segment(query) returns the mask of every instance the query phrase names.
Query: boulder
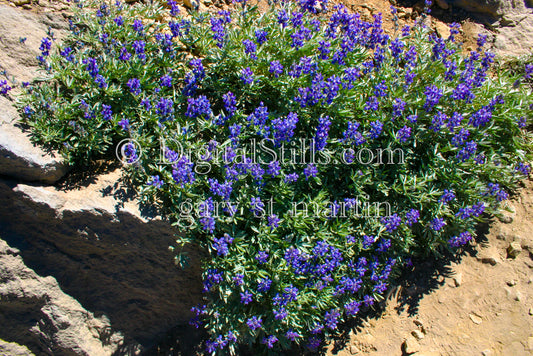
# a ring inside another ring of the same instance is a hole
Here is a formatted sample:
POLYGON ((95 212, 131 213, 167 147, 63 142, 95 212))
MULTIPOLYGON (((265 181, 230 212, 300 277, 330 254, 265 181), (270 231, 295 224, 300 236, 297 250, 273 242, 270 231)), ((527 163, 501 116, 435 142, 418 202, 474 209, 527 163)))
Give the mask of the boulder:
MULTIPOLYGON (((179 339, 179 350, 194 346, 201 334, 187 324, 192 316, 190 309, 202 301, 202 288, 200 263, 203 253, 193 246, 186 246, 183 251, 189 258, 189 265, 183 269, 174 265, 175 254, 168 248, 175 243, 177 229, 140 206, 133 192, 120 181, 121 170, 111 170, 98 176, 89 176, 79 184, 66 183, 57 187, 18 183, 14 181, 0 180, 0 236, 11 246, 17 249, 28 269, 18 269, 22 274, 49 276, 31 284, 32 293, 16 293, 21 284, 0 279, 0 291, 11 291, 9 299, 0 298, 0 315, 6 316, 1 325, 14 325, 17 332, 12 334, 5 328, 0 328, 0 339, 24 345, 37 355, 50 350, 78 350, 74 354, 83 354, 106 336, 109 340, 104 351, 86 353, 92 355, 111 355, 114 346, 119 354, 133 354, 151 347, 166 338, 179 339), (66 311, 49 296, 58 294, 59 290, 71 296, 71 309, 66 311), (71 314, 80 315, 83 308, 96 317, 85 319, 69 319, 71 314), (29 323, 42 318, 43 323, 29 323)), ((73 354, 66 352, 53 351, 54 355, 73 354)))
MULTIPOLYGON (((110 331, 109 320, 104 316, 96 317, 85 309, 75 300, 61 290, 55 278, 51 277, 41 277, 25 265, 17 249, 12 248, 4 241, 0 239, 0 324, 10 326, 2 328, 1 337, 30 345, 36 354, 88 355, 110 355, 117 350, 122 341, 122 336, 118 333, 110 331)), ((0 345, 0 349, 8 350, 9 354, 26 355, 32 354, 25 347, 12 343, 0 345)))
POLYGON ((42 37, 47 36, 48 28, 54 33, 54 37, 58 39, 62 37, 68 25, 64 18, 57 14, 42 14, 38 15, 13 8, 4 4, 0 4, 0 66, 14 89, 10 92, 8 97, 0 96, 0 175, 8 176, 23 181, 38 181, 53 184, 67 173, 67 168, 62 159, 55 152, 48 152, 31 143, 29 135, 16 126, 20 117, 14 106, 14 98, 19 92, 20 82, 29 81, 40 75, 37 58, 38 51, 42 37))

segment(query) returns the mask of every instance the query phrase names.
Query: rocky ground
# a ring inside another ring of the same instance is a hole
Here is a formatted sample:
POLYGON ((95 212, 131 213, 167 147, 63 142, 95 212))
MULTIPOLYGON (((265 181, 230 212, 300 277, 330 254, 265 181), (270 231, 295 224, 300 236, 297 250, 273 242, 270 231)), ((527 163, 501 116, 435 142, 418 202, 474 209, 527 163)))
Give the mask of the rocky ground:
MULTIPOLYGON (((68 172, 60 158, 35 146, 17 124, 18 114, 11 100, 0 97, 0 255, 0 355, 129 355, 143 352, 149 355, 191 355, 202 336, 187 326, 190 307, 199 301, 201 286, 199 266, 201 251, 190 250, 191 268, 182 270, 171 268, 173 254, 165 249, 174 240, 172 227, 138 207, 135 198, 120 181, 120 170, 104 165, 91 172, 68 172)), ((478 241, 464 256, 456 260, 420 261, 405 276, 403 284, 394 289, 380 311, 375 312, 326 348, 327 355, 524 355, 533 354, 533 196, 533 182, 529 181, 509 205, 511 211, 480 230, 478 241)), ((438 0, 427 23, 445 38, 448 34, 448 24, 454 21, 462 24, 462 39, 466 51, 473 49, 478 33, 488 33, 494 50, 501 56, 531 54, 533 43, 533 14, 531 1, 496 1, 438 0)), ((36 56, 41 38, 51 29, 59 41, 67 29, 68 2, 59 0, 0 0, 0 76, 19 82, 29 81, 38 76, 36 56)), ((388 0, 342 0, 347 7, 368 19, 378 12, 383 13, 386 30, 394 33, 394 23, 388 0)), ((397 1, 399 26, 413 23, 422 4, 407 0, 397 1)), ((221 0, 202 0, 200 8, 206 10, 230 6, 221 0)), ((194 5, 194 0, 181 3, 182 12, 194 5)))

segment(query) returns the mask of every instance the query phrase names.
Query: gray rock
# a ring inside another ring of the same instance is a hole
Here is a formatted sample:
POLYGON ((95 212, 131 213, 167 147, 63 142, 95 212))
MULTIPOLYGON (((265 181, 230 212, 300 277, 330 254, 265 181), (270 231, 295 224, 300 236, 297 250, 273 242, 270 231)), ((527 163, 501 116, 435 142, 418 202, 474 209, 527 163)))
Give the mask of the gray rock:
MULTIPOLYGON (((175 244, 177 229, 140 206, 130 190, 120 183, 121 171, 113 171, 94 177, 87 177, 86 181, 73 186, 66 185, 59 187, 19 184, 13 181, 0 180, 0 229, 2 238, 13 247, 10 253, 20 255, 36 274, 49 277, 38 288, 40 295, 48 295, 47 288, 61 290, 70 296, 89 312, 100 317, 106 316, 109 321, 107 330, 101 329, 102 336, 123 335, 118 354, 134 354, 135 350, 148 349, 164 337, 180 340, 177 349, 182 348, 182 354, 191 354, 189 347, 201 337, 197 330, 187 324, 192 316, 190 309, 202 301, 202 288, 200 262, 203 252, 191 245, 185 246, 183 251, 189 258, 189 266, 182 270, 175 266, 174 254, 168 247, 175 244)), ((28 293, 16 293, 17 288, 0 277, 0 290, 10 288, 10 303, 0 301, 0 325, 12 325, 16 333, 7 335, 8 329, 0 327, 0 338, 24 345, 37 354, 47 353, 46 347, 85 348, 87 335, 76 339, 73 333, 55 332, 51 329, 64 326, 69 330, 74 330, 70 319, 63 320, 64 312, 53 304, 46 304, 43 298, 27 301, 28 293), (28 304, 32 306, 21 315, 19 306, 28 304), (42 318, 46 321, 43 325, 28 322, 42 318), (47 317, 42 316, 42 307, 47 317)), ((90 325, 78 325, 76 320, 76 329, 93 330, 90 325)), ((110 355, 111 353, 93 352, 89 355, 110 355)), ((108 347, 119 344, 115 339, 108 347)), ((23 269, 23 274, 32 273, 23 269)))
MULTIPOLYGON (((4 325, 10 325, 2 332, 2 337, 7 336, 11 339, 17 338, 17 334, 25 334, 24 342, 33 344, 35 349, 45 352, 57 354, 92 355, 109 355, 116 351, 123 340, 120 334, 110 331, 109 320, 103 316, 98 318, 92 313, 83 308, 77 301, 62 291, 54 277, 41 277, 25 265, 21 257, 13 254, 13 250, 4 241, 0 239, 0 321, 4 325), (15 317, 24 316, 25 321, 15 317), (105 339, 101 336, 108 334, 105 339)), ((0 346, 0 350, 9 346, 11 354, 27 355, 32 354, 19 345, 0 346)))
POLYGON ((527 10, 526 0, 454 0, 450 0, 449 2, 452 6, 464 9, 464 10, 478 14, 497 18, 506 13, 519 13, 527 10))
MULTIPOLYGON (((55 183, 67 173, 68 167, 56 152, 47 153, 42 148, 31 143, 29 135, 10 123, 4 123, 0 128, 0 174, 24 181, 38 181, 50 184, 55 183)), ((0 105, 0 113, 6 108, 0 105)))
POLYGON ((19 345, 15 343, 5 341, 0 339, 0 355, 19 356, 32 356, 35 355, 24 346, 19 345))

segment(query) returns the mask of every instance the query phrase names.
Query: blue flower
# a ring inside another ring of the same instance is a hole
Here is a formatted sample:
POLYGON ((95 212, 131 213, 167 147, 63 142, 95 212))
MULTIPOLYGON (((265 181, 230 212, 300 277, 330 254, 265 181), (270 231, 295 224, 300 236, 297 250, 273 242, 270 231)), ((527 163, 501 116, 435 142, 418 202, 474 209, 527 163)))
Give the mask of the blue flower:
MULTIPOLYGON (((251 303, 252 301, 252 293, 246 290, 247 291, 241 292, 241 303, 245 305, 251 303)), ((261 319, 259 319, 259 323, 261 323, 261 319)), ((260 327, 260 324, 259 326, 256 327, 260 327)), ((248 326, 250 325, 249 323, 248 326)), ((256 329, 251 329, 254 330, 256 329)))
POLYGON ((273 281, 268 278, 262 278, 258 284, 257 291, 260 292, 266 292, 270 289, 272 282, 273 281))
POLYGON ((375 121, 370 123, 370 125, 369 138, 373 139, 377 139, 381 134, 383 128, 383 124, 381 121, 377 120, 375 121))
POLYGON ((394 214, 390 216, 383 217, 380 219, 381 223, 385 225, 386 229, 389 233, 394 231, 400 226, 401 222, 401 218, 396 214, 394 214))
POLYGON ((242 42, 245 47, 245 53, 249 55, 252 60, 257 60, 256 49, 257 49, 256 44, 252 41, 248 39, 247 39, 242 42))
POLYGON ((443 95, 443 92, 439 88, 434 85, 430 85, 432 86, 427 86, 424 93, 426 97, 426 100, 424 105, 424 109, 428 112, 432 110, 435 105, 437 105, 443 95))
POLYGON ((102 104, 102 109, 101 114, 104 119, 104 120, 108 121, 112 119, 112 115, 113 113, 111 109, 111 106, 104 104, 102 104))
POLYGON ((135 95, 139 95, 141 92, 139 79, 135 78, 132 78, 127 82, 127 86, 130 88, 130 92, 134 94, 135 95))
POLYGON ((412 224, 417 223, 420 217, 420 213, 419 211, 415 209, 411 209, 406 215, 405 220, 406 218, 406 220, 405 224, 408 226, 412 226, 412 224))
POLYGON ((267 252, 265 251, 259 251, 255 257, 256 260, 261 264, 263 264, 267 262, 269 256, 267 252))
POLYGON ((154 187, 158 189, 162 187, 164 184, 159 175, 153 175, 155 176, 151 176, 150 179, 147 184, 154 187))
POLYGON ((301 335, 297 332, 296 332, 291 329, 288 330, 285 335, 287 339, 292 340, 290 341, 295 341, 296 339, 301 337, 301 335))
POLYGON ((406 142, 407 140, 411 135, 411 128, 407 126, 403 126, 397 133, 396 138, 401 142, 406 142))
POLYGON ((275 60, 270 63, 270 65, 269 72, 273 74, 276 78, 280 77, 278 76, 283 73, 283 67, 278 60, 275 60))
POLYGON ((464 245, 469 241, 472 239, 472 235, 468 232, 463 232, 458 235, 460 236, 454 236, 449 239, 448 242, 451 247, 459 247, 464 245))
POLYGON ((324 318, 324 322, 326 326, 327 327, 332 330, 336 329, 338 321, 339 316, 340 318, 340 313, 335 309, 329 310, 331 311, 326 312, 324 318))
POLYGON ((270 336, 263 338, 262 343, 268 345, 266 346, 270 349, 272 349, 274 345, 278 340, 277 336, 271 335, 270 336))
POLYGON ((160 120, 162 121, 169 120, 173 118, 174 109, 173 105, 174 105, 173 101, 171 99, 161 98, 159 102, 156 105, 156 113, 160 116, 160 120))
POLYGON ((455 199, 455 195, 453 191, 451 190, 445 189, 442 195, 439 200, 439 203, 446 204, 454 199, 455 199))
POLYGON ((169 75, 167 74, 163 76, 160 79, 161 86, 167 87, 171 88, 172 86, 172 77, 169 75))
POLYGON ((126 118, 122 119, 122 120, 118 122, 118 125, 124 130, 128 130, 130 125, 129 120, 126 118))
POLYGON ((185 115, 191 118, 196 118, 200 116, 205 115, 209 116, 212 112, 210 103, 206 96, 202 95, 195 99, 193 98, 188 98, 188 106, 185 115))
POLYGON ((430 228, 435 231, 440 231, 446 224, 443 218, 434 218, 430 223, 430 228))
POLYGON ((271 227, 271 230, 278 227, 279 225, 280 220, 276 214, 273 214, 269 216, 267 220, 268 220, 267 226, 271 227))
POLYGON ((247 67, 242 70, 240 79, 244 82, 244 84, 248 85, 252 84, 254 80, 253 73, 249 67, 247 67))
MULTIPOLYGON (((258 318, 257 316, 253 316, 253 317, 248 319, 246 324, 250 329, 250 330, 254 331, 262 326, 262 318, 258 318)), ((241 293, 241 297, 242 299, 242 294, 244 293, 241 293)))

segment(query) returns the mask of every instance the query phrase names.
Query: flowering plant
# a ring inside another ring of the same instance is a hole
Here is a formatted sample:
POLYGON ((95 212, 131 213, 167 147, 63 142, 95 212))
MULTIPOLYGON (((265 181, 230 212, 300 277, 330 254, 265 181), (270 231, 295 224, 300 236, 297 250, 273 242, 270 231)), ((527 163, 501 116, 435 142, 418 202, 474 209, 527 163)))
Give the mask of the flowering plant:
MULTIPOLYGON (((485 39, 480 36, 477 50, 464 57, 455 39, 459 26, 452 24, 450 38, 441 38, 419 22, 390 36, 384 33, 380 14, 369 23, 338 5, 329 19, 320 16, 326 2, 305 0, 275 4, 263 14, 243 1, 238 11, 182 16, 172 0, 166 5, 100 5, 96 14, 80 12, 76 22, 71 22, 71 36, 53 52, 51 38, 43 39, 40 58, 49 76, 48 81, 29 86, 22 109, 38 140, 59 149, 73 164, 111 155, 117 147, 131 181, 138 186, 144 201, 155 205, 186 234, 175 242, 200 244, 211 253, 204 272, 205 302, 194 308, 193 324, 206 327, 213 338, 205 343, 209 352, 236 351, 237 342, 250 344, 256 349, 281 349, 301 345, 314 349, 343 322, 376 303, 387 289, 392 275, 414 257, 458 249, 474 237, 476 224, 486 219, 530 171, 530 136, 524 129, 531 118, 530 91, 519 87, 519 76, 489 73, 495 56, 483 50, 485 39), (160 21, 167 12, 171 20, 160 21)), ((184 263, 186 258, 178 253, 177 262, 184 263)))

